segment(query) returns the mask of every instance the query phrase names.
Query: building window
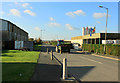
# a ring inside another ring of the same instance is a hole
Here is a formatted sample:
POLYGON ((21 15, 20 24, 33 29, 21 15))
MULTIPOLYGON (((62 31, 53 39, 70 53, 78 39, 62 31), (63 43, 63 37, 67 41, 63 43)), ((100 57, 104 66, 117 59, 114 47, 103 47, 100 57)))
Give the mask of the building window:
POLYGON ((11 30, 10 27, 11 27, 9 23, 9 32, 11 30))
POLYGON ((2 20, 0 20, 0 30, 2 30, 2 20))
POLYGON ((7 22, 3 20, 2 23, 2 30, 8 30, 8 22, 7 22))

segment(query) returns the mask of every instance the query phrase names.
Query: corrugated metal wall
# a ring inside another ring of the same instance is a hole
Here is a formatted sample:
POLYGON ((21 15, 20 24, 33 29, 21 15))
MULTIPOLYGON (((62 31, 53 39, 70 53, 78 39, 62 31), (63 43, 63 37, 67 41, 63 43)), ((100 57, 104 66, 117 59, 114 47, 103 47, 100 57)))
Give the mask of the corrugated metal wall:
POLYGON ((2 40, 1 38, 2 42, 3 45, 2 46, 3 49, 14 49, 14 41, 18 40, 19 41, 28 41, 28 33, 18 27, 14 24, 6 20, 0 19, 1 24, 0 27, 0 34, 2 34, 2 40))

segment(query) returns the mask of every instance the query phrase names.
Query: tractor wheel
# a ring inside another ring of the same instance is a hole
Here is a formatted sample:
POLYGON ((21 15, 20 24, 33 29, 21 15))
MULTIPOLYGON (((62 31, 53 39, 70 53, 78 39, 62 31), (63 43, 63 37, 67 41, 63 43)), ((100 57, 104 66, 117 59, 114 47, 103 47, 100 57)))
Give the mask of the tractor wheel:
POLYGON ((68 53, 70 53, 70 50, 68 50, 68 53))

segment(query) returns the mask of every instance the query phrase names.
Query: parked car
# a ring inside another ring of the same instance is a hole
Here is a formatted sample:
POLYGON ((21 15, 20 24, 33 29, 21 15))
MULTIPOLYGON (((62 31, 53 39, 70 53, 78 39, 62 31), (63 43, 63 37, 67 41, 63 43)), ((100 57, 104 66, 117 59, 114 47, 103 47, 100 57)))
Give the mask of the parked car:
POLYGON ((82 48, 79 46, 82 46, 78 43, 73 43, 73 46, 75 50, 82 51, 82 48))

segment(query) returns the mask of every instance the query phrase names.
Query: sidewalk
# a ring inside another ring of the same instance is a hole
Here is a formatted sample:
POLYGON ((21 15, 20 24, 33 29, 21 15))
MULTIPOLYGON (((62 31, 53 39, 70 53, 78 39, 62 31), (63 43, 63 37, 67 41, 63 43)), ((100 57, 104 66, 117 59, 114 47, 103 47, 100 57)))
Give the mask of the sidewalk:
POLYGON ((40 57, 38 60, 38 64, 36 66, 34 74, 31 81, 60 81, 61 73, 61 67, 54 59, 52 60, 51 61, 50 54, 48 54, 41 52, 40 57))

